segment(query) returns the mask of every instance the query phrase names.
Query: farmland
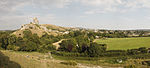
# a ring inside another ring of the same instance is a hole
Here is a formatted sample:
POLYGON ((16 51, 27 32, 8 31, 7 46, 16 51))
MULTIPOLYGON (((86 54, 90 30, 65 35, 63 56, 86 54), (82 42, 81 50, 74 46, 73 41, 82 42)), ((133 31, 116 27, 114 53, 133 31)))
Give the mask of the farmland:
POLYGON ((100 44, 107 44, 108 48, 107 46, 108 50, 124 50, 137 48, 142 47, 150 47, 150 37, 137 37, 135 38, 113 38, 101 39, 97 39, 94 41, 100 44))

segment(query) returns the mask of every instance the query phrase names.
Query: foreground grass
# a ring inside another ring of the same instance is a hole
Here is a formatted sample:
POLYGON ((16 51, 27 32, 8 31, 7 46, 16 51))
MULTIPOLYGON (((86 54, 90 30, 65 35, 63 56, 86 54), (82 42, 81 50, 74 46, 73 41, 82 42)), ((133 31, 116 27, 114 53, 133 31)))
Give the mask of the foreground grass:
POLYGON ((90 68, 94 68, 94 67, 96 68, 98 66, 105 68, 116 68, 125 66, 129 64, 136 64, 136 66, 141 66, 138 68, 146 68, 146 67, 141 65, 140 62, 144 60, 150 60, 148 59, 130 59, 125 62, 124 62, 120 64, 112 63, 111 64, 109 60, 113 60, 112 59, 117 57, 98 57, 100 58, 94 57, 65 57, 61 56, 53 55, 52 54, 53 58, 49 58, 48 54, 44 54, 36 52, 20 52, 12 51, 4 50, 0 50, 4 55, 9 57, 11 61, 18 63, 21 67, 22 68, 88 68, 86 67, 90 68), (76 66, 61 64, 61 62, 67 62, 70 61, 77 62, 79 64, 81 64, 76 66))
POLYGON ((97 39, 96 42, 100 44, 107 44, 108 48, 108 50, 124 50, 137 48, 142 47, 150 47, 150 37, 139 37, 135 38, 115 38, 101 39, 97 39))
POLYGON ((68 65, 60 64, 60 61, 58 60, 56 60, 48 58, 48 57, 46 54, 44 54, 36 52, 17 52, 13 51, 1 50, 2 53, 6 56, 8 56, 10 60, 15 62, 19 64, 21 67, 22 68, 76 68, 78 67, 68 65), (45 58, 46 56, 47 56, 47 58, 45 58))
POLYGON ((90 67, 95 66, 101 66, 103 68, 123 68, 125 66, 131 65, 135 65, 136 67, 137 68, 150 68, 150 67, 146 65, 142 65, 142 61, 150 61, 150 59, 126 59, 128 60, 121 62, 123 63, 115 63, 110 60, 114 60, 114 58, 119 58, 117 57, 67 57, 61 56, 53 55, 54 58, 60 60, 64 60, 71 61, 69 60, 74 61, 75 61, 82 64, 86 65, 90 67))
POLYGON ((125 66, 125 64, 112 64, 104 62, 107 60, 110 60, 116 57, 98 57, 100 58, 96 57, 67 57, 61 56, 53 55, 54 58, 60 60, 64 60, 71 61, 69 60, 74 61, 75 61, 82 64, 89 66, 95 66, 93 65, 100 66, 106 68, 116 68, 125 66))

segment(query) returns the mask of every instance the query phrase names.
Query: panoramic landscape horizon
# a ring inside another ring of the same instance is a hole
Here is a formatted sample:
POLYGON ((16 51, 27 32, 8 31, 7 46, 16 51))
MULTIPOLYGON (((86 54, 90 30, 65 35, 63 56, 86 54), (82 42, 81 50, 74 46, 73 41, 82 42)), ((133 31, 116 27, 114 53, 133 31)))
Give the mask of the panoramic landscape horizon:
POLYGON ((0 68, 150 68, 150 0, 0 0, 0 68))

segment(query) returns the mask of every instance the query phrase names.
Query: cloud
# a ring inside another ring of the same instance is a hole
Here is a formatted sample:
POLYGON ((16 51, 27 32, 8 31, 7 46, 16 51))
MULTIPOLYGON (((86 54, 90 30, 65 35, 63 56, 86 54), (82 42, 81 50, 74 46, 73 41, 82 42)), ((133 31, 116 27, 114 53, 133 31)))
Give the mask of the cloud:
POLYGON ((80 3, 84 5, 84 6, 91 7, 93 8, 91 9, 86 11, 85 14, 89 14, 102 13, 118 12, 122 13, 136 10, 142 8, 146 8, 150 9, 150 0, 80 0, 80 3))
POLYGON ((119 7, 119 6, 133 8, 141 8, 145 7, 150 8, 150 0, 80 0, 80 2, 84 5, 88 6, 101 7, 119 7))
POLYGON ((37 13, 27 12, 24 9, 24 7, 33 8, 34 8, 34 7, 38 9, 39 8, 43 9, 43 11, 46 11, 47 9, 56 8, 65 8, 65 6, 69 5, 71 1, 69 0, 1 0, 0 3, 0 29, 15 29, 19 28, 22 24, 26 24, 29 23, 29 16, 34 16, 40 18, 40 22, 46 23, 54 21, 55 17, 54 14, 48 13, 44 13, 46 14, 38 12, 37 13))
POLYGON ((32 0, 33 5, 36 7, 49 8, 55 7, 56 8, 64 8, 66 6, 71 5, 69 4, 73 1, 71 0, 37 0, 39 1, 35 0, 32 0))
MULTIPOLYGON (((102 9, 92 9, 85 12, 85 14, 89 14, 102 13, 115 12, 118 10, 115 8, 106 8, 102 9)), ((123 12, 123 11, 122 10, 122 12, 123 12)))
MULTIPOLYGON (((40 22, 47 23, 54 21, 56 20, 55 14, 41 12, 44 11, 51 10, 55 10, 56 12, 57 13, 62 12, 54 9, 62 9, 71 6, 69 5, 73 5, 70 7, 76 7, 80 9, 81 6, 81 8, 85 14, 94 14, 111 13, 126 13, 128 12, 140 10, 142 8, 150 9, 150 0, 0 0, 0 29, 4 29, 4 25, 5 27, 6 25, 5 29, 6 29, 11 26, 15 28, 19 27, 21 24, 28 23, 28 20, 29 16, 35 16, 39 18, 40 20, 40 22), (37 9, 37 13, 36 11, 37 9), (3 27, 1 27, 2 25, 3 27), (79 4, 76 4, 77 3, 79 4), (34 12, 36 13, 33 13, 34 12)), ((67 9, 66 13, 72 11, 67 11, 70 9, 67 9)), ((87 16, 83 14, 84 15, 80 17, 85 17, 87 16)), ((62 10, 64 11, 66 9, 62 10)), ((80 12, 82 13, 82 11, 80 12)), ((9 29, 11 29, 10 27, 9 29)))
POLYGON ((41 24, 46 23, 50 23, 55 21, 55 16, 52 14, 45 14, 47 15, 40 14, 36 14, 32 13, 34 14, 22 15, 18 15, 8 16, 4 16, 0 18, 0 25, 1 23, 0 27, 1 25, 0 29, 7 30, 12 29, 16 29, 21 28, 19 27, 23 24, 28 24, 33 21, 31 20, 33 19, 29 19, 34 17, 30 17, 28 16, 33 16, 38 18, 40 23, 41 24))
POLYGON ((15 13, 17 9, 17 8, 22 7, 22 6, 27 4, 27 1, 26 3, 27 0, 1 0, 0 3, 0 15, 6 15, 11 13, 15 13))
POLYGON ((63 8, 68 5, 73 1, 71 0, 1 0, 0 3, 0 14, 7 13, 9 13, 17 11, 17 9, 27 6, 41 8, 49 8, 47 9, 54 8, 63 8))

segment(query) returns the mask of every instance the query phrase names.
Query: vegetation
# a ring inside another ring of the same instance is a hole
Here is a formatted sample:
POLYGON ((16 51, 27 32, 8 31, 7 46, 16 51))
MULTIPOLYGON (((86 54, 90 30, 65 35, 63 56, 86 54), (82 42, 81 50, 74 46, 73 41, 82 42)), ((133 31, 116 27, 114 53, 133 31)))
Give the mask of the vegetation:
POLYGON ((21 66, 17 63, 13 61, 10 60, 9 57, 5 56, 1 51, 0 53, 0 68, 21 68, 21 66))
MULTIPOLYGON (((73 66, 77 65, 79 58, 81 59, 79 60, 86 60, 86 62, 96 62, 92 64, 101 64, 105 63, 112 64, 120 64, 118 65, 126 64, 127 61, 128 63, 130 59, 150 59, 150 53, 149 44, 150 38, 148 37, 142 37, 138 38, 132 37, 129 38, 128 34, 132 33, 130 32, 127 34, 122 31, 112 31, 114 32, 108 31, 102 31, 105 33, 96 32, 89 30, 84 30, 80 29, 82 30, 71 31, 67 34, 55 36, 49 35, 46 33, 40 37, 36 34, 34 34, 29 30, 25 30, 23 33, 24 36, 22 37, 17 37, 10 32, 5 31, 0 32, 0 49, 7 50, 20 51, 31 52, 40 52, 44 54, 49 53, 53 53, 51 54, 63 57, 67 57, 67 60, 69 57, 73 57, 69 60, 73 60, 73 61, 61 62, 61 64, 69 65, 73 65, 73 66), (56 50, 56 46, 53 45, 53 43, 57 42, 63 39, 65 39, 60 43, 60 47, 56 50), (92 41, 96 41, 93 39, 95 39, 99 38, 101 39, 94 42, 92 41), (78 61, 74 61, 77 57, 78 61), (100 58, 105 58, 101 60, 100 58)), ((140 62, 139 65, 149 66, 149 60, 139 61, 140 62)), ((129 67, 130 68, 134 67, 134 62, 133 65, 124 66, 127 68, 129 67)), ((143 32, 134 32, 141 35, 139 36, 143 36, 143 32)))
POLYGON ((27 52, 15 51, 1 50, 1 52, 6 59, 2 58, 0 58, 0 62, 1 60, 4 62, 1 62, 3 66, 5 64, 10 64, 8 65, 10 66, 6 65, 8 67, 4 67, 0 66, 0 68, 78 68, 75 66, 62 64, 58 62, 60 61, 58 60, 53 61, 54 59, 49 58, 48 54, 46 54, 35 52, 27 52), (16 65, 18 66, 22 66, 20 67, 16 67, 16 65), (6 62, 4 61, 5 59, 6 61, 6 62), (9 61, 10 63, 7 62, 9 61), (10 60, 7 60, 8 59, 10 60))
POLYGON ((127 65, 129 66, 124 66, 124 68, 138 68, 134 65, 127 65))
POLYGON ((77 64, 77 62, 73 61, 69 61, 65 62, 61 62, 61 64, 70 65, 76 66, 77 64))
POLYGON ((37 36, 37 34, 32 34, 30 30, 26 30, 22 33, 24 33, 24 37, 16 37, 15 35, 11 35, 11 33, 5 32, 1 32, 0 35, 0 45, 2 49, 5 49, 19 51, 26 51, 30 52, 34 51, 45 52, 52 50, 55 50, 56 48, 56 47, 52 45, 52 43, 60 40, 60 38, 48 35, 49 34, 46 34, 41 37, 37 36))

